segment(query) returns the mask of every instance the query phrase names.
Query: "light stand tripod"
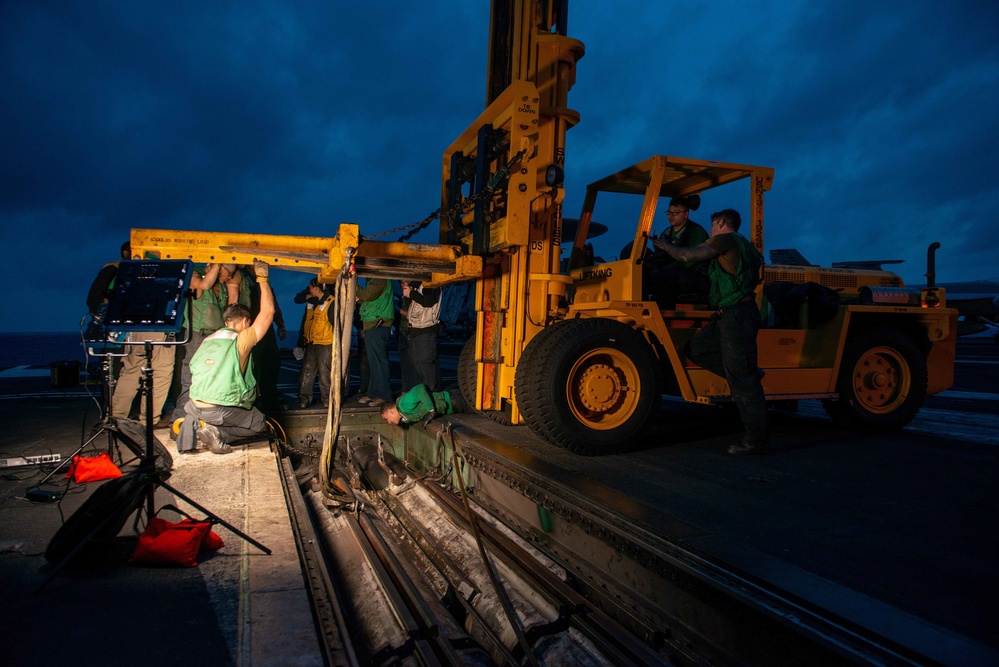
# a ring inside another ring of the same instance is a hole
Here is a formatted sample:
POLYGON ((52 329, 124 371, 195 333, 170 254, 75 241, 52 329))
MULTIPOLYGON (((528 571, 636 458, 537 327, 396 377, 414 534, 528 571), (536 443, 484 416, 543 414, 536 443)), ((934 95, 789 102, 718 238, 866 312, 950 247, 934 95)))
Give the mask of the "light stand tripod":
MULTIPOLYGON (((143 370, 142 388, 143 398, 146 403, 146 449, 136 473, 143 476, 146 514, 147 522, 154 514, 154 495, 157 487, 162 487, 203 513, 212 524, 221 524, 238 536, 269 555, 271 550, 222 519, 164 481, 160 472, 156 469, 153 430, 153 371, 151 363, 153 341, 145 341, 146 364, 143 370)), ((164 344, 177 344, 167 340, 164 344)))
MULTIPOLYGON (((108 439, 107 454, 113 457, 119 440, 137 457, 143 455, 138 443, 121 432, 112 414, 112 400, 115 382, 112 359, 127 356, 128 352, 116 353, 110 351, 106 345, 103 352, 102 372, 106 379, 102 391, 106 391, 104 410, 101 420, 93 427, 91 437, 82 444, 68 457, 64 459, 43 478, 38 482, 37 486, 44 484, 56 473, 94 442, 102 435, 106 434, 108 439)), ((89 353, 96 356, 94 348, 88 348, 89 353)))
MULTIPOLYGON (((108 481, 92 495, 55 535, 46 552, 46 558, 56 566, 36 593, 40 592, 87 543, 98 535, 107 537, 116 535, 132 513, 137 512, 135 524, 139 523, 144 508, 147 522, 155 515, 155 493, 157 488, 162 487, 203 513, 211 524, 219 524, 267 554, 272 551, 164 481, 164 471, 157 470, 153 431, 153 383, 152 350, 154 344, 172 346, 187 343, 186 337, 184 341, 144 341, 145 362, 140 383, 142 398, 145 402, 146 424, 145 450, 135 471, 117 479, 108 481), (108 493, 99 495, 107 487, 108 493), (89 501, 95 502, 88 508, 89 501)), ((145 262, 140 275, 144 277, 166 262, 145 262)), ((185 280, 181 291, 172 303, 183 302, 187 284, 185 280)), ((188 322, 193 321, 191 304, 188 300, 188 322)), ((141 297, 140 302, 149 300, 141 297)), ((125 345, 139 345, 131 342, 125 345)))

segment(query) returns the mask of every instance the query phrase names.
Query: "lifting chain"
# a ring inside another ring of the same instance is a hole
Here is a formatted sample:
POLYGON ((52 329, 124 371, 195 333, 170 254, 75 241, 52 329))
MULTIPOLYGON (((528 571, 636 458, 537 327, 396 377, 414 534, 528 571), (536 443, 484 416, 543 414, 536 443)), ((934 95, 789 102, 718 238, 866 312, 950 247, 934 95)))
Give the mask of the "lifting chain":
POLYGON ((304 450, 296 447, 287 442, 282 441, 280 444, 285 452, 306 458, 317 459, 320 457, 320 451, 316 449, 304 450))
MULTIPOLYGON (((457 203, 447 211, 448 230, 453 230, 455 220, 471 208, 479 200, 492 198, 502 181, 508 177, 511 170, 523 157, 526 152, 522 150, 515 154, 510 161, 494 173, 484 189, 457 203)), ((420 221, 363 237, 367 240, 372 240, 409 230, 408 232, 399 237, 398 241, 405 242, 424 229, 433 221, 441 217, 444 210, 442 206, 420 221)))

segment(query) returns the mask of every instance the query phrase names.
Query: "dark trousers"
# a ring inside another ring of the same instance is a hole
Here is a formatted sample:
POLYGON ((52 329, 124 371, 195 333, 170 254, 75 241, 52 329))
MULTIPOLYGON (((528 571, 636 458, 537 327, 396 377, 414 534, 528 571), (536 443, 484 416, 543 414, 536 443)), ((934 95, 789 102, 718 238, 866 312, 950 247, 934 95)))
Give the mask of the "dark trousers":
POLYGON ((765 444, 768 436, 768 411, 761 382, 762 374, 758 366, 756 337, 760 327, 760 312, 754 300, 722 309, 720 316, 695 333, 688 344, 689 357, 701 367, 725 378, 728 382, 732 398, 738 409, 746 432, 745 441, 753 445, 765 444))
POLYGON ((258 393, 257 406, 266 413, 280 409, 280 395, 277 386, 280 370, 280 352, 274 328, 270 327, 267 333, 252 349, 253 366, 257 381, 258 393))
POLYGON ((185 418, 177 438, 177 449, 181 452, 197 449, 197 432, 200 427, 199 421, 216 426, 224 443, 229 443, 239 439, 264 433, 266 429, 266 419, 262 412, 254 408, 249 409, 229 406, 214 406, 200 409, 193 401, 188 401, 185 408, 185 418))
POLYGON ((407 326, 397 327, 397 347, 399 358, 402 383, 401 390, 403 393, 410 390, 412 387, 421 382, 414 367, 413 350, 410 340, 409 327, 407 326))
POLYGON ((305 407, 312 402, 314 382, 318 373, 320 396, 321 400, 324 406, 328 405, 330 394, 332 356, 333 345, 319 345, 310 343, 306 345, 299 378, 299 394, 300 406, 305 407))
POLYGON ((363 330, 358 334, 357 341, 357 347, 359 382, 358 393, 366 394, 370 377, 370 369, 367 357, 366 347, 364 341, 363 330))
POLYGON ((389 327, 376 326, 365 330, 364 334, 366 351, 370 372, 367 395, 371 398, 380 398, 388 401, 392 401, 388 352, 390 333, 389 327))
POLYGON ((426 385, 431 392, 440 390, 441 379, 438 355, 438 345, 437 334, 435 330, 429 331, 411 330, 409 339, 410 361, 415 378, 411 387, 421 383, 426 385))

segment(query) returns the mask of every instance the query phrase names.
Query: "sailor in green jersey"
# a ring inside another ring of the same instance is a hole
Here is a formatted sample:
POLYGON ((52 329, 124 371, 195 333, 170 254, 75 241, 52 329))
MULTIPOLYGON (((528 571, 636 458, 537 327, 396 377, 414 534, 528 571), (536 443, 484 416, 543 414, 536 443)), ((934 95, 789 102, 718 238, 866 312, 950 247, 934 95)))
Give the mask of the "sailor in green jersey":
POLYGON ((742 217, 732 208, 712 214, 711 236, 706 242, 692 248, 682 248, 655 241, 657 247, 676 259, 683 261, 710 261, 708 272, 710 283, 709 303, 719 314, 694 334, 688 344, 688 357, 703 368, 726 378, 745 428, 745 434, 740 444, 730 446, 726 451, 736 455, 758 453, 766 449, 768 437, 768 414, 762 382, 763 372, 758 368, 756 338, 760 325, 760 312, 755 299, 755 292, 763 262, 762 257, 748 240, 738 233, 742 217))
POLYGON ((379 406, 391 400, 390 373, 388 354, 388 347, 391 329, 395 320, 394 293, 394 281, 378 278, 368 278, 364 287, 356 290, 357 301, 361 304, 359 309, 363 327, 364 343, 370 371, 367 395, 359 398, 359 402, 379 406))
POLYGON ((681 295, 689 295, 692 300, 697 303, 703 302, 708 290, 707 263, 677 260, 661 250, 659 241, 676 247, 692 248, 706 242, 709 237, 708 232, 698 223, 689 219, 690 197, 671 198, 666 214, 670 225, 666 231, 652 242, 656 250, 650 262, 649 291, 661 310, 674 309, 681 295))
POLYGON ((268 264, 255 259, 254 268, 260 290, 260 311, 251 322, 249 308, 241 303, 230 304, 223 313, 224 327, 206 338, 192 359, 190 366, 192 379, 189 401, 186 406, 186 417, 179 430, 177 441, 178 453, 190 453, 196 451, 196 440, 217 455, 231 452, 230 441, 263 433, 266 428, 264 416, 253 404, 258 394, 250 354, 255 344, 266 335, 272 324, 275 308, 273 295, 268 280, 268 264))
POLYGON ((425 384, 417 384, 393 403, 385 403, 381 409, 381 416, 387 423, 395 425, 413 423, 426 419, 428 422, 439 415, 464 411, 465 404, 458 392, 441 391, 431 392, 425 384))

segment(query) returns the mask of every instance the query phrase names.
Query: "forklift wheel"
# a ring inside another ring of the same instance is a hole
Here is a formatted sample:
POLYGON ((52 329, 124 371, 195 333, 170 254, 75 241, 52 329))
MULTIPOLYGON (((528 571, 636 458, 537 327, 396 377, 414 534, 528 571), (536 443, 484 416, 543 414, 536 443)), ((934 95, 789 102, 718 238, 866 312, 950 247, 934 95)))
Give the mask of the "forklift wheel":
POLYGON ((627 449, 657 413, 660 397, 659 363, 650 345, 641 333, 618 321, 600 318, 564 321, 542 330, 525 349, 518 365, 515 387, 518 406, 526 422, 533 431, 551 443, 581 454, 600 454, 627 449))

